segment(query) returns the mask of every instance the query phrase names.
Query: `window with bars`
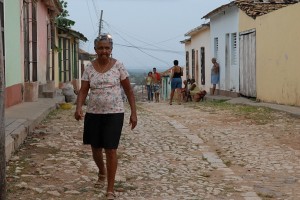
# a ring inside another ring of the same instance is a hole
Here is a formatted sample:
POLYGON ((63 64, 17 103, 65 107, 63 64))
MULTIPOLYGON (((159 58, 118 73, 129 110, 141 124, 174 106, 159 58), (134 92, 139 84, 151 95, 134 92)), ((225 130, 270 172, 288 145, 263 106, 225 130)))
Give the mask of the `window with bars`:
POLYGON ((31 59, 32 67, 32 81, 37 81, 37 3, 34 1, 32 1, 32 61, 31 59))
POLYGON ((74 43, 73 46, 73 65, 74 67, 73 74, 74 72, 73 76, 76 80, 77 79, 79 78, 78 59, 77 57, 78 47, 77 43, 74 43))
POLYGON ((219 47, 218 40, 217 36, 215 39, 214 37, 214 56, 217 60, 218 59, 219 47))
POLYGON ((26 82, 30 81, 30 58, 29 35, 29 3, 25 1, 23 3, 23 25, 24 43, 24 81, 26 82))
POLYGON ((2 39, 2 48, 3 48, 2 51, 3 60, 4 68, 4 75, 5 73, 5 48, 4 33, 4 5, 3 0, 0 0, 0 16, 1 14, 0 30, 2 34, 2 38, 1 37, 0 39, 2 39))
POLYGON ((55 38, 55 29, 54 22, 50 22, 51 36, 51 46, 52 56, 51 60, 52 58, 51 67, 51 80, 55 80, 55 53, 54 53, 56 49, 55 38))
POLYGON ((38 76, 37 69, 37 4, 35 1, 29 2, 24 0, 23 3, 23 20, 24 48, 24 78, 25 82, 30 81, 37 81, 38 76), (31 34, 31 42, 30 39, 30 32, 31 34), (30 13, 30 7, 31 9, 31 16, 30 13))
POLYGON ((52 70, 51 69, 52 67, 50 62, 51 52, 51 25, 49 22, 47 25, 47 63, 46 78, 47 81, 50 81, 51 74, 52 70))
POLYGON ((66 82, 71 81, 71 67, 70 69, 71 63, 71 51, 70 47, 71 47, 70 43, 70 39, 61 37, 59 40, 59 47, 63 49, 62 50, 59 54, 59 61, 60 59, 59 67, 60 69, 59 78, 61 82, 66 82))
POLYGON ((201 47, 200 50, 200 54, 201 70, 201 84, 204 85, 205 85, 205 47, 201 47))
POLYGON ((196 50, 192 49, 192 79, 195 79, 195 51, 196 50))
POLYGON ((188 79, 189 77, 189 53, 190 52, 186 51, 186 75, 188 79))
POLYGON ((1 16, 1 25, 2 39, 3 43, 2 41, 3 49, 3 56, 5 56, 5 50, 4 52, 5 47, 4 38, 4 7, 3 0, 0 0, 0 10, 1 14, 0 12, 1 16))
POLYGON ((231 36, 231 63, 234 65, 238 64, 237 63, 237 33, 232 33, 231 36))

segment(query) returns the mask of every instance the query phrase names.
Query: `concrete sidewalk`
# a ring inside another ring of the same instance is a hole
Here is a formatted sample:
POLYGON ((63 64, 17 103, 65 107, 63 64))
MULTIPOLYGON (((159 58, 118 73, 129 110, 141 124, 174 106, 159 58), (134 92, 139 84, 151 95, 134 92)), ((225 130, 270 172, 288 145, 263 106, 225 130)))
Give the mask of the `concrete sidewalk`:
POLYGON ((214 95, 215 96, 209 95, 208 96, 207 94, 206 99, 211 100, 225 100, 229 103, 236 104, 248 105, 253 106, 266 107, 270 108, 274 110, 281 111, 288 113, 295 117, 300 118, 300 107, 283 105, 277 104, 267 103, 261 102, 257 102, 247 98, 241 97, 234 98, 222 96, 214 95))
POLYGON ((5 109, 5 121, 6 147, 5 151, 6 155, 6 160, 9 160, 14 151, 18 149, 19 145, 22 144, 27 135, 53 110, 56 109, 58 103, 64 102, 64 96, 59 96, 55 98, 39 98, 37 102, 25 102, 5 109))

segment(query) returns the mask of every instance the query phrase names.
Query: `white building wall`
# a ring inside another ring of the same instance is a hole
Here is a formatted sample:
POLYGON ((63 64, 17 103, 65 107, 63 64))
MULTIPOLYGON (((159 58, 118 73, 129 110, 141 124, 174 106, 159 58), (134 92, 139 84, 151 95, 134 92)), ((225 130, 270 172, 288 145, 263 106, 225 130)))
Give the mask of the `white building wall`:
POLYGON ((217 36, 218 40, 218 53, 217 60, 220 65, 220 80, 219 89, 222 90, 235 92, 239 93, 239 48, 238 25, 238 21, 239 9, 234 6, 210 18, 211 41, 211 55, 215 58, 215 47, 214 40, 217 36), (237 48, 236 55, 236 61, 234 65, 231 59, 232 54, 231 50, 231 37, 232 33, 237 33, 236 48, 237 48), (229 61, 228 70, 225 69, 226 63, 226 34, 229 34, 229 46, 228 51, 229 57, 229 61), (226 71, 229 72, 226 75, 226 71))
POLYGON ((189 60, 190 66, 190 78, 191 76, 192 53, 192 49, 198 50, 198 57, 199 69, 198 73, 194 76, 198 76, 198 80, 197 85, 206 90, 207 91, 209 91, 211 79, 210 76, 211 72, 210 72, 212 53, 211 55, 210 38, 210 33, 209 28, 205 30, 200 32, 196 34, 191 37, 191 44, 188 51, 190 52, 189 60), (203 86, 201 83, 201 47, 205 47, 205 83, 203 86))

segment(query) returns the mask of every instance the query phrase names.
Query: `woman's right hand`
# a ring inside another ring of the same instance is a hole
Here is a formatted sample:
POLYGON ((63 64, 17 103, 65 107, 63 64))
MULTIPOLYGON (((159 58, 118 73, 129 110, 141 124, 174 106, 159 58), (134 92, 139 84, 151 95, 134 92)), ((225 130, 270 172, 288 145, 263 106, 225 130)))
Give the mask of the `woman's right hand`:
POLYGON ((83 118, 83 113, 82 109, 76 109, 74 116, 77 121, 80 120, 84 119, 83 118))

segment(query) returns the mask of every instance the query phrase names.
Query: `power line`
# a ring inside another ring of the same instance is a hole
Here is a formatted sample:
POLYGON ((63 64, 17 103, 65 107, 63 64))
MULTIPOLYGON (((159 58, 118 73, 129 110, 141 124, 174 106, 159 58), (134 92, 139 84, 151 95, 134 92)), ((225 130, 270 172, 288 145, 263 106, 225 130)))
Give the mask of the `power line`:
POLYGON ((170 53, 181 54, 185 52, 182 51, 175 51, 171 50, 159 49, 154 49, 142 47, 140 47, 129 45, 127 45, 115 43, 113 44, 120 46, 133 48, 140 49, 148 50, 153 51, 158 51, 170 53))
MULTIPOLYGON (((136 40, 145 44, 147 44, 144 46, 151 46, 155 47, 159 49, 160 49, 162 48, 156 45, 155 44, 159 44, 164 42, 169 41, 175 38, 177 38, 180 36, 177 36, 173 38, 168 39, 163 41, 158 42, 154 44, 153 43, 152 44, 144 41, 145 40, 141 40, 136 37, 133 36, 126 33, 127 32, 121 31, 122 32, 126 35, 136 40)), ((111 26, 108 22, 104 21, 108 27, 112 27, 111 26)))
MULTIPOLYGON (((157 60, 168 65, 169 65, 169 63, 165 61, 150 54, 137 47, 136 49, 149 56, 149 57, 153 57, 152 58, 157 60)), ((132 46, 136 46, 134 45, 127 40, 119 34, 116 32, 114 33, 116 34, 122 39, 126 42, 130 44, 132 46)))
POLYGON ((129 44, 130 44, 130 46, 134 47, 138 50, 152 58, 157 60, 163 63, 168 65, 169 67, 169 63, 165 61, 150 54, 144 51, 140 48, 135 45, 134 45, 123 37, 116 31, 112 29, 106 21, 104 21, 112 31, 122 39, 129 44))
MULTIPOLYGON (((89 14, 90 18, 92 24, 94 24, 92 20, 91 13, 89 8, 88 1, 86 1, 88 10, 89 10, 89 14)), ((94 26, 92 26, 94 31, 95 33, 95 29, 94 26)))
MULTIPOLYGON (((138 39, 135 40, 137 40, 144 43, 145 44, 153 46, 158 48, 159 49, 155 49, 136 47, 138 46, 134 45, 123 37, 118 32, 113 30, 111 27, 106 21, 102 20, 107 26, 108 27, 116 34, 122 39, 130 45, 128 45, 116 44, 116 45, 129 47, 134 48, 147 55, 148 56, 161 62, 168 65, 169 67, 169 63, 159 58, 148 53, 144 51, 143 50, 143 49, 147 50, 156 51, 161 51, 171 53, 175 53, 180 54, 182 53, 170 50, 165 50, 158 47, 149 43, 142 41, 138 39)), ((95 0, 92 0, 95 10, 96 14, 97 13, 96 9, 96 5, 94 1, 95 0)), ((124 33, 127 35, 129 34, 124 33)))

